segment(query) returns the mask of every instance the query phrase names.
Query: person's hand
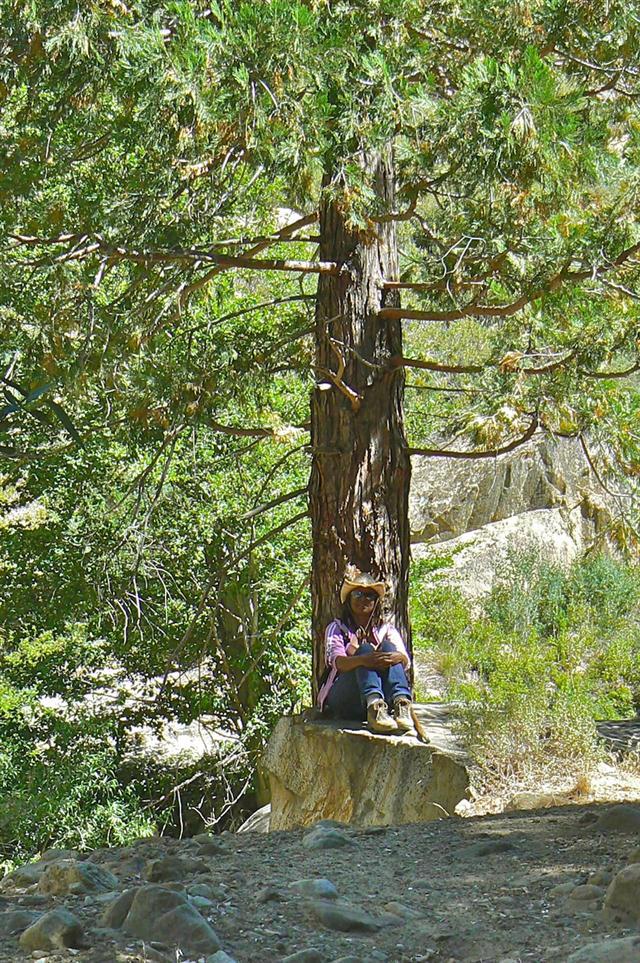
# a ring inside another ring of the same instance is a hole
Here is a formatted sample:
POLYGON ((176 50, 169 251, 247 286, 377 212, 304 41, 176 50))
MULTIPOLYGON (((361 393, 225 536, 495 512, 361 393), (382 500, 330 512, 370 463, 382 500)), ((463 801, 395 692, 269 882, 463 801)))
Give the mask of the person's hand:
POLYGON ((388 669, 395 664, 404 663, 404 658, 401 652, 391 652, 378 651, 362 656, 365 660, 364 667, 382 671, 388 669))

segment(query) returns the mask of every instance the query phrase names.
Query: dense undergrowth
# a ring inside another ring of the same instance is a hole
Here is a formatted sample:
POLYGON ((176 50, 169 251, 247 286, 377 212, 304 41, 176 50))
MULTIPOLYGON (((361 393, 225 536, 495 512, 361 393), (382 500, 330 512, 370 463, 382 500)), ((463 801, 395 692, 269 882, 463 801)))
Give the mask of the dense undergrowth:
POLYGON ((429 560, 413 566, 413 611, 414 641, 446 679, 446 697, 459 703, 462 732, 487 782, 548 772, 586 769, 602 754, 595 733, 594 720, 631 717, 640 703, 640 573, 637 567, 608 557, 592 557, 575 563, 569 572, 543 562, 531 554, 512 555, 478 613, 460 593, 446 585, 446 567, 437 571, 429 560))

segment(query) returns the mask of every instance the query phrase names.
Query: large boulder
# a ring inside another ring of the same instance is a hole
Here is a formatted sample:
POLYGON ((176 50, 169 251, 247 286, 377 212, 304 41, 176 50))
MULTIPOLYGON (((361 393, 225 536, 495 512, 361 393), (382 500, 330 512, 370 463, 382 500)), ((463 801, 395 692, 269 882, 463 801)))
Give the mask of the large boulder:
MULTIPOLYGON (((479 603, 491 590, 513 552, 530 554, 544 562, 565 568, 592 549, 617 554, 617 548, 610 535, 613 520, 619 513, 619 500, 606 491, 576 439, 553 439, 538 433, 526 444, 511 453, 494 458, 478 460, 447 458, 413 458, 409 515, 414 559, 446 557, 448 564, 434 576, 435 582, 460 590, 472 603, 479 603)), ((461 448, 462 443, 443 443, 445 448, 461 448)))
MULTIPOLYGON (((580 443, 574 439, 554 439, 539 433, 526 444, 511 453, 494 458, 475 460, 452 458, 415 457, 412 461, 412 480, 409 515, 413 542, 441 541, 453 538, 495 522, 534 510, 559 509, 572 512, 578 505, 588 522, 592 539, 606 529, 612 514, 611 497, 604 490, 590 467, 580 443)), ((457 445, 444 442, 442 447, 451 448, 457 445)))
POLYGON ((310 825, 322 819, 333 819, 361 826, 400 824, 437 819, 451 813, 469 791, 469 778, 461 748, 453 741, 441 716, 446 708, 422 712, 422 721, 432 742, 428 746, 411 736, 385 736, 373 734, 359 724, 324 720, 308 721, 299 716, 283 717, 276 726, 262 760, 271 785, 271 831, 310 825))
POLYGON ((531 553, 547 563, 567 568, 591 547, 592 541, 585 529, 584 519, 579 508, 570 512, 560 509, 536 510, 488 524, 479 529, 438 544, 419 543, 412 547, 413 560, 442 558, 447 560, 447 567, 437 571, 435 582, 456 588, 471 601, 480 599, 488 594, 508 563, 513 551, 531 553))

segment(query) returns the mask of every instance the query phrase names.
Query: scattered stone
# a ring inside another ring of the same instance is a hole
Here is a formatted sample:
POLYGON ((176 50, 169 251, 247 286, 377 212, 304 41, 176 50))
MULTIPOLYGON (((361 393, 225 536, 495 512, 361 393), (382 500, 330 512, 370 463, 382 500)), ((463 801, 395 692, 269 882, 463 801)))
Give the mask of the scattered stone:
POLYGON ((136 893, 136 889, 130 889, 125 891, 105 909, 100 921, 103 926, 116 929, 121 927, 130 909, 136 893))
POLYGON ((200 872, 207 872, 209 867, 203 860, 177 856, 167 856, 150 860, 146 865, 143 872, 143 877, 148 881, 154 883, 177 881, 189 875, 193 875, 200 872))
POLYGON ((636 921, 640 920, 640 864, 635 863, 626 867, 616 874, 611 882, 607 891, 604 903, 604 909, 614 914, 620 915, 624 918, 630 918, 636 921))
POLYGON ((314 948, 308 948, 296 952, 285 957, 280 963, 324 963, 325 958, 321 952, 314 948))
POLYGON ((22 931, 31 925, 38 919, 40 914, 28 910, 19 909, 0 913, 0 937, 5 937, 22 931))
POLYGON ((575 886, 569 895, 572 900, 579 901, 589 901, 598 900, 604 896, 604 889, 599 886, 588 883, 575 886))
POLYGON ((263 903, 273 901, 279 901, 283 899, 283 894, 276 886, 267 886, 258 891, 256 898, 258 903, 263 903))
POLYGON ((201 842, 196 849, 199 856, 225 856, 229 854, 223 843, 212 837, 210 840, 201 842))
POLYGON ((515 849, 514 843, 507 839, 496 838, 496 839, 478 841, 467 848, 467 855, 475 857, 480 857, 509 852, 513 852, 515 849))
POLYGON ((354 931, 365 932, 377 932, 381 927, 381 923, 369 914, 362 910, 347 903, 338 903, 334 901, 318 900, 311 900, 306 903, 306 907, 313 916, 330 929, 346 932, 354 931))
POLYGON ((108 892, 86 895, 84 901, 85 905, 107 904, 116 899, 119 895, 117 891, 106 891, 108 892))
POLYGON ((211 955, 206 958, 206 963, 236 963, 236 961, 222 950, 220 950, 215 953, 211 955))
POLYGON ((637 963, 640 958, 640 936, 636 935, 630 937, 608 940, 601 942, 588 944, 570 955, 566 963, 637 963))
POLYGON ((215 904, 210 900, 204 897, 196 895, 189 896, 189 902, 199 910, 203 910, 207 911, 211 909, 215 904))
POLYGON ((122 931, 144 940, 160 940, 172 946, 178 946, 184 951, 196 954, 207 954, 221 949, 220 942, 213 928, 187 900, 186 895, 155 884, 136 888, 130 908, 122 924, 122 931))
POLYGON ((80 921, 70 912, 63 907, 59 907, 43 915, 23 932, 19 941, 20 947, 24 950, 42 950, 72 948, 82 948, 84 941, 83 931, 80 921))
POLYGON ((640 833, 640 806, 628 804, 621 804, 612 807, 601 816, 597 821, 596 828, 598 832, 640 833))
POLYGON ((577 886, 576 881, 568 881, 552 887, 549 891, 549 896, 556 897, 569 896, 577 886))
POLYGON ((317 829, 339 829, 344 830, 348 824, 339 820, 327 818, 318 820, 312 824, 309 831, 313 831, 317 829))
POLYGON ((191 842, 199 844, 202 844, 214 841, 220 843, 220 839, 213 834, 207 832, 203 833, 196 834, 191 837, 191 842))
POLYGON ((515 811, 532 810, 552 807, 559 804, 559 797, 548 793, 543 793, 522 791, 515 793, 507 803, 505 807, 506 811, 515 811))
POLYGON ((408 920, 422 918, 422 914, 416 910, 398 901, 391 901, 383 905, 387 912, 408 920))
POLYGON ((219 901, 225 899, 228 894, 227 887, 223 884, 219 884, 215 885, 210 883, 201 882, 192 884, 187 887, 187 893, 191 896, 199 896, 212 901, 219 901))
POLYGON ((333 883, 327 879, 303 879, 289 883, 289 888, 295 892, 305 896, 321 899, 337 899, 339 895, 338 891, 333 883))
POLYGON ((343 847, 353 845, 353 841, 343 832, 337 829, 327 828, 315 828, 303 838, 303 846, 308 849, 313 850, 324 850, 343 847))
POLYGON ((20 903, 22 907, 32 907, 39 908, 44 906, 48 906, 49 900, 47 896, 33 892, 29 892, 25 894, 20 893, 20 903))
POLYGON ((146 960, 152 961, 152 963, 175 963, 175 953, 170 951, 168 948, 160 949, 159 946, 164 946, 164 944, 159 944, 145 943, 144 945, 146 956, 146 960))
POLYGON ((23 889, 37 884, 44 872, 47 864, 40 861, 20 866, 4 877, 0 883, 0 889, 4 891, 12 889, 23 889))
POLYGON ((633 849, 628 857, 628 863, 640 863, 640 846, 633 849))
POLYGON ((60 895, 111 891, 118 887, 119 881, 113 874, 94 863, 69 859, 45 864, 45 869, 38 883, 38 891, 46 895, 60 895))
POLYGON ((429 891, 433 888, 434 884, 434 880, 430 879, 420 879, 412 881, 412 888, 416 890, 425 891, 429 891))
POLYGON ((43 852, 39 861, 45 863, 68 859, 77 860, 81 858, 80 853, 76 850, 70 849, 52 848, 43 852))
POLYGON ((596 823, 600 817, 596 813, 592 812, 585 812, 580 815, 577 820, 579 825, 591 825, 596 823))
POLYGON ((332 961, 332 963, 365 963, 362 957, 350 955, 348 956, 341 957, 336 960, 332 961))
POLYGON ((271 806, 269 802, 252 814, 237 830, 238 833, 254 832, 265 833, 269 832, 270 828, 270 822, 271 806))
POLYGON ((589 878, 588 882, 593 885, 607 887, 612 879, 614 874, 612 870, 605 867, 602 867, 594 872, 589 878))

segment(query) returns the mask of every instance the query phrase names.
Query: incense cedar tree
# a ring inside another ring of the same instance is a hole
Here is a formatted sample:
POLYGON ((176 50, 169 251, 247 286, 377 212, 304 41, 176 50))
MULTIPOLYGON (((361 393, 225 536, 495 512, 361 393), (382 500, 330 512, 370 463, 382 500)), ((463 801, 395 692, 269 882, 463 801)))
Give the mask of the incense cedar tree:
MULTIPOLYGON (((103 417, 123 416, 121 373, 158 342, 207 334, 228 291, 259 292, 272 306, 275 327, 223 346, 216 340, 211 369, 177 369, 179 417, 252 438, 287 431, 283 426, 224 423, 217 415, 262 365, 267 378, 280 369, 312 371, 311 419, 295 429, 307 433, 312 470, 308 489, 313 542, 312 602, 315 674, 322 666, 322 629, 336 609, 335 591, 347 560, 389 581, 392 617, 407 637, 408 503, 411 453, 447 454, 437 443, 408 445, 402 416, 406 371, 430 378, 426 386, 464 401, 446 430, 469 438, 454 457, 491 457, 513 449, 539 431, 575 436, 587 444, 605 440, 609 468, 637 474, 638 355, 640 22, 631 3, 554 0, 366 0, 205 0, 92 0, 88 3, 1 0, 0 95, 2 102, 2 264, 3 455, 16 463, 83 434, 68 413, 75 397, 91 397, 103 417), (471 320, 484 335, 479 357, 406 357, 402 325, 454 328, 471 320), (314 323, 300 326, 300 306, 314 305, 314 323)), ((154 404, 152 383, 138 418, 155 418, 168 435, 177 427, 171 405, 154 404)), ((233 314, 250 322, 252 305, 233 314)))

